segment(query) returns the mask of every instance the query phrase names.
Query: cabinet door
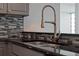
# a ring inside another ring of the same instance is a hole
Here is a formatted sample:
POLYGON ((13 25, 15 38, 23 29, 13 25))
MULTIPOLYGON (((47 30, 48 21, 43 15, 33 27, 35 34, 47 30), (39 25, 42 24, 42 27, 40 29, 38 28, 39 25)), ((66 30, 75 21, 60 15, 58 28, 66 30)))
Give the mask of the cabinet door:
POLYGON ((7 3, 0 3, 0 13, 2 14, 6 14, 7 12, 7 3))
POLYGON ((8 3, 8 13, 11 14, 24 15, 28 15, 29 11, 29 4, 23 3, 8 3))
POLYGON ((0 56, 2 56, 6 55, 5 52, 5 43, 4 42, 0 42, 0 56))
POLYGON ((8 56, 17 56, 15 55, 14 55, 12 51, 13 51, 12 43, 9 42, 8 45, 8 56))
POLYGON ((4 54, 4 50, 3 52, 4 48, 3 47, 1 48, 0 46, 0 56, 3 56, 4 54))

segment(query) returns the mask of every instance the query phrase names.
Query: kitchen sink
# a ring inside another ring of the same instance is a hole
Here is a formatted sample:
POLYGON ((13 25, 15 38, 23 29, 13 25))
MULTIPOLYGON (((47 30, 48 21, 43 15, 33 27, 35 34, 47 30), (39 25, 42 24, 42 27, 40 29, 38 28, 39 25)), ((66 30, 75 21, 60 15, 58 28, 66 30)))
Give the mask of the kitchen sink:
POLYGON ((59 49, 60 46, 56 44, 49 43, 43 42, 26 42, 28 43, 24 43, 30 45, 34 47, 35 47, 49 51, 57 53, 60 53, 60 47, 59 49))
POLYGON ((50 43, 42 42, 29 42, 30 44, 35 45, 42 47, 47 47, 50 48, 48 47, 53 48, 58 48, 59 46, 60 45, 50 43))
POLYGON ((46 45, 41 45, 42 47, 46 47, 55 48, 59 48, 59 45, 53 44, 44 44, 46 45))
POLYGON ((30 42, 31 44, 38 45, 42 45, 47 44, 49 43, 41 42, 30 42))

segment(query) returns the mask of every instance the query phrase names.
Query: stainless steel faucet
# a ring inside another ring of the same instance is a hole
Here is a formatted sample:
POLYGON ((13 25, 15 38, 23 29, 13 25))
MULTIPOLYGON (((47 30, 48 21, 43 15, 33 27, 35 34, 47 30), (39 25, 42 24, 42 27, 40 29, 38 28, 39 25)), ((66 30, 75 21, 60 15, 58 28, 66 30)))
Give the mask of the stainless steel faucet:
POLYGON ((56 12, 54 8, 55 7, 53 7, 49 5, 45 5, 42 10, 42 17, 41 24, 41 28, 44 28, 44 17, 43 19, 44 15, 43 12, 44 14, 44 9, 48 7, 52 8, 52 9, 54 12, 54 22, 46 21, 45 22, 45 23, 49 23, 54 25, 54 39, 53 37, 54 41, 58 38, 57 35, 56 30, 57 32, 56 23, 56 12))

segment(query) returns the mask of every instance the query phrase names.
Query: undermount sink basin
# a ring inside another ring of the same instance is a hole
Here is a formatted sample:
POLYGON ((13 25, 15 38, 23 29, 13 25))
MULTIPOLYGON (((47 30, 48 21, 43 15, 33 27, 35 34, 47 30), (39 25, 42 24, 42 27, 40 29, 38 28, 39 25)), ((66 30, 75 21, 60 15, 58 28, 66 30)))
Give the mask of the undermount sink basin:
POLYGON ((60 45, 52 44, 44 44, 46 45, 42 45, 42 47, 47 47, 54 48, 58 48, 59 46, 60 45))
POLYGON ((37 45, 41 47, 47 47, 54 48, 58 48, 60 46, 56 44, 47 43, 43 42, 30 42, 30 44, 37 45))
POLYGON ((48 43, 42 42, 29 42, 32 44, 37 45, 41 45, 46 44, 48 43))

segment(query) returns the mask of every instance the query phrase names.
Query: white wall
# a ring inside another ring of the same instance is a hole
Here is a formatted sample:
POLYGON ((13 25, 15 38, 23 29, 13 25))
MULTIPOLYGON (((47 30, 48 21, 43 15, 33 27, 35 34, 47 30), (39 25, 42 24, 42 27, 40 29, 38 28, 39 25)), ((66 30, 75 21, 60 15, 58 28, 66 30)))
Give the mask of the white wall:
MULTIPOLYGON (((24 31, 37 32, 53 32, 53 25, 49 24, 45 24, 45 28, 41 28, 40 24, 41 25, 40 21, 41 23, 41 18, 42 8, 46 5, 50 5, 54 7, 56 11, 57 25, 57 29, 58 27, 57 31, 59 31, 60 17, 60 4, 58 3, 54 3, 50 4, 46 3, 30 3, 29 6, 29 16, 24 18, 24 31)), ((44 18, 45 20, 49 20, 53 21, 54 17, 53 16, 53 12, 51 8, 46 8, 44 12, 44 18)))
POLYGON ((79 3, 75 4, 75 20, 76 24, 75 26, 76 30, 75 28, 77 34, 79 34, 79 4, 77 4, 79 3))

